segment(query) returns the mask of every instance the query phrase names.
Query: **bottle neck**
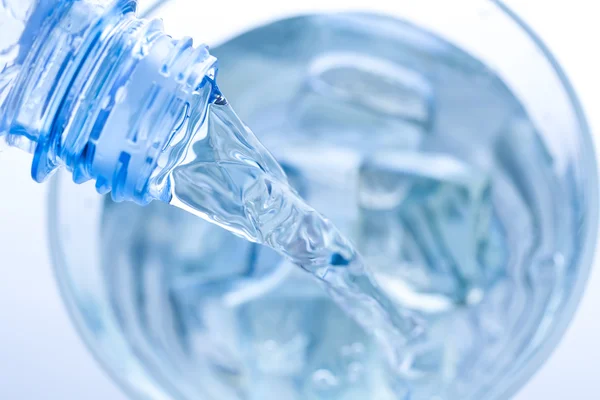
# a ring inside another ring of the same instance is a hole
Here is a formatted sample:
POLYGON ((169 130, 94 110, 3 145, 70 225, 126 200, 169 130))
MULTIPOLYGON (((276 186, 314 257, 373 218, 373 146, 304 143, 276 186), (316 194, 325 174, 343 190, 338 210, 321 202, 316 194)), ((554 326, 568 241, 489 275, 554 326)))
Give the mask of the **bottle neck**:
POLYGON ((188 125, 204 121, 208 107, 218 91, 215 83, 216 59, 210 55, 206 46, 193 47, 192 39, 176 41, 164 33, 162 22, 142 20, 135 17, 135 1, 100 2, 96 0, 66 2, 43 24, 42 33, 34 43, 23 65, 22 71, 9 95, 4 111, 9 143, 21 142, 25 138, 33 143, 32 177, 41 182, 58 167, 65 166, 72 172, 75 183, 94 180, 99 193, 111 193, 116 201, 129 200, 144 204, 154 199, 169 200, 168 173, 183 157, 194 131, 188 125))

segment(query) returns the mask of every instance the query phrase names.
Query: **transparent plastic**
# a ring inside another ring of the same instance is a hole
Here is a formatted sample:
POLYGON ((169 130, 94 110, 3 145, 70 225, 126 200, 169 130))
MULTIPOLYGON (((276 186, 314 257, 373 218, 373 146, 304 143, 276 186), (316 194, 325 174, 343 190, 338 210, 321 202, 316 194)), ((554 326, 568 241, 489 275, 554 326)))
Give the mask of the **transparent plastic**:
POLYGON ((0 42, 0 137, 6 144, 33 152, 32 175, 36 181, 43 181, 58 168, 64 166, 71 172, 76 183, 93 180, 99 193, 110 193, 116 201, 131 200, 144 205, 154 199, 168 200, 169 188, 162 170, 173 166, 187 143, 176 136, 191 104, 206 103, 215 92, 216 59, 208 53, 206 46, 194 47, 191 39, 174 40, 165 33, 160 20, 141 20, 136 15, 137 2, 132 0, 75 0, 71 1, 29 0, 22 2, 3 2, 0 8, 0 17, 4 20, 0 42))

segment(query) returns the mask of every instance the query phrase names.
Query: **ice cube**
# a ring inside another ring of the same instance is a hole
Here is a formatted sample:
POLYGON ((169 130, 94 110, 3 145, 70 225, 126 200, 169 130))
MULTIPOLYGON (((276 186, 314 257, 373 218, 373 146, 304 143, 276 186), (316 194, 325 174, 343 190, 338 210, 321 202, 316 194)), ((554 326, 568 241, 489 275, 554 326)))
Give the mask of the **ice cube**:
MULTIPOLYGON (((261 245, 251 243, 199 218, 195 218, 186 212, 159 202, 152 203, 146 207, 137 207, 129 203, 115 203, 107 197, 104 219, 106 232, 112 236, 106 243, 124 252, 126 256, 134 260, 153 260, 164 267, 164 277, 172 290, 177 293, 179 301, 191 307, 204 303, 211 298, 234 299, 250 295, 243 292, 250 286, 255 287, 276 278, 283 258, 274 251, 261 245)), ((112 254, 116 250, 111 248, 112 254)))
POLYGON ((428 81, 417 72, 390 61, 364 54, 353 52, 328 52, 314 60, 309 68, 309 84, 314 91, 334 101, 341 101, 355 105, 359 108, 368 110, 373 113, 382 116, 388 116, 412 122, 418 125, 427 126, 431 124, 433 99, 433 93, 428 81))
POLYGON ((424 135, 431 127, 433 115, 433 95, 428 81, 416 72, 385 60, 358 53, 337 52, 325 54, 315 59, 309 68, 305 84, 291 104, 289 114, 293 127, 298 131, 310 135, 314 140, 333 144, 337 147, 348 147, 359 148, 365 153, 378 149, 391 147, 408 149, 414 149, 420 145, 424 135))
MULTIPOLYGON (((119 221, 135 221, 135 227, 132 231, 130 240, 136 243, 143 244, 143 249, 151 249, 166 265, 170 265, 169 271, 175 274, 186 274, 193 280, 194 276, 200 279, 216 279, 220 276, 235 274, 242 274, 250 269, 252 249, 250 243, 233 235, 222 229, 200 219, 192 217, 189 213, 160 202, 154 202, 143 208, 132 206, 128 203, 115 203, 107 197, 105 212, 105 220, 112 219, 119 221)), ((118 232, 123 232, 128 226, 123 224, 118 232)))
POLYGON ((440 154, 389 151, 377 153, 364 161, 360 171, 359 203, 361 216, 359 246, 367 260, 381 277, 382 285, 409 307, 438 312, 454 304, 480 301, 481 292, 498 273, 504 263, 502 236, 496 233, 491 198, 491 184, 487 175, 452 157, 440 154))

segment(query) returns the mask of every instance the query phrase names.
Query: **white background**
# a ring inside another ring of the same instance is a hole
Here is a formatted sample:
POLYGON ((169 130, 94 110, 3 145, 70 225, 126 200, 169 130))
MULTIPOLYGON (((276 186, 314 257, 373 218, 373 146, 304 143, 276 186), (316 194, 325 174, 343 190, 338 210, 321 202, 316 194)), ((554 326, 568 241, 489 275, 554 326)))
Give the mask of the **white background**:
MULTIPOLYGON (((28 157, 11 151, 0 155, 0 181, 2 197, 0 205, 0 400, 71 400, 126 400, 91 358, 69 322, 55 285, 52 270, 48 260, 46 229, 46 186, 32 183, 28 176, 28 157)), ((594 131, 600 134, 600 63, 599 52, 600 25, 594 1, 508 0, 507 3, 517 10, 544 39, 562 64, 581 98, 594 131)), ((561 400, 569 398, 579 400, 600 400, 600 324, 597 311, 600 304, 600 265, 593 271, 588 289, 572 326, 551 359, 518 396, 515 400, 561 400)), ((279 5, 277 1, 252 1, 251 5, 263 7, 265 15, 279 5)), ((203 13, 210 11, 210 2, 202 2, 203 13)), ((320 0, 325 3, 339 3, 334 0, 320 0)), ((229 3, 232 10, 236 7, 233 1, 229 3)))

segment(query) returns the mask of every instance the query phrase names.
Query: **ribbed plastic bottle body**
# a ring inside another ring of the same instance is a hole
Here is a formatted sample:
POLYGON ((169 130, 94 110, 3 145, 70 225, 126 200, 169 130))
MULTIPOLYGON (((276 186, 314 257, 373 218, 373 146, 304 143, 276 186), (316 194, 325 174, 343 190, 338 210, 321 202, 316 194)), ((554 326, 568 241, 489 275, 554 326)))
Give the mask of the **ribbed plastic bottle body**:
MULTIPOLYGON (((19 147, 33 153, 32 177, 40 182, 58 167, 65 166, 72 171, 75 182, 94 180, 100 193, 112 192, 114 199, 145 203, 156 198, 168 201, 168 171, 182 156, 189 141, 188 123, 202 121, 215 91, 216 60, 209 54, 206 46, 193 47, 191 38, 176 41, 164 33, 161 21, 140 20, 135 16, 136 0, 74 0, 70 1, 32 0, 20 17, 23 27, 12 39, 0 39, 4 53, 12 55, 1 58, 0 117, 0 133, 9 145, 19 147)), ((16 10, 4 8, 1 13, 13 16, 16 10)), ((4 5, 18 0, 7 0, 4 5)))

